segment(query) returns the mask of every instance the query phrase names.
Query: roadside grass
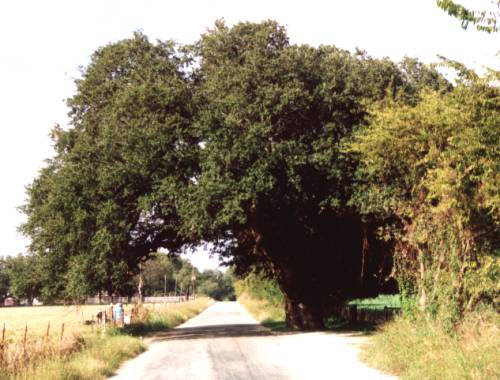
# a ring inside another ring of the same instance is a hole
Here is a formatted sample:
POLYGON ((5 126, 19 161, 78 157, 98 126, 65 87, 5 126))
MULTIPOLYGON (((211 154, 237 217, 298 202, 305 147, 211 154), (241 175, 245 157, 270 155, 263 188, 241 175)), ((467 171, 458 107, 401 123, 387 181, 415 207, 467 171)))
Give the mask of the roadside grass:
POLYGON ((182 304, 162 305, 158 304, 151 307, 147 307, 139 312, 140 317, 143 322, 134 323, 119 329, 114 329, 117 333, 124 334, 131 336, 146 336, 152 333, 162 330, 172 328, 182 323, 198 314, 215 301, 205 297, 204 297, 182 304))
POLYGON ((365 346, 360 358, 369 365, 407 380, 428 379, 452 380, 459 379, 500 379, 500 362, 497 357, 500 351, 499 314, 492 310, 484 310, 467 316, 453 334, 447 333, 435 322, 422 317, 414 318, 407 316, 401 316, 385 324, 373 336, 369 345, 365 346))
POLYGON ((253 298, 246 292, 244 292, 239 295, 238 300, 259 323, 273 330, 282 330, 286 329, 285 318, 285 313, 283 305, 279 303, 272 303, 264 299, 253 298))
POLYGON ((7 379, 11 380, 52 379, 81 379, 83 380, 104 379, 112 375, 122 362, 135 356, 147 349, 144 344, 139 338, 122 335, 113 335, 105 334, 101 336, 94 335, 84 338, 85 344, 81 351, 68 355, 57 356, 51 359, 31 365, 16 373, 12 373, 7 379))
POLYGON ((122 362, 137 355, 147 349, 141 337, 163 330, 172 328, 201 312, 213 302, 210 298, 199 298, 186 303, 166 305, 151 307, 145 306, 141 307, 138 314, 139 319, 135 324, 120 328, 110 328, 106 332, 96 331, 87 331, 74 336, 75 340, 72 349, 60 352, 53 350, 53 354, 36 360, 27 360, 21 365, 0 368, 0 378, 11 380, 46 379, 62 380, 67 379, 77 380, 82 379, 104 379, 112 375, 122 362))
MULTIPOLYGON (((500 350, 500 315, 494 310, 485 309, 480 312, 468 315, 453 334, 446 333, 438 323, 420 316, 397 316, 392 320, 381 325, 367 324, 351 325, 343 318, 326 318, 327 330, 340 331, 363 331, 371 336, 368 344, 364 346, 360 356, 363 361, 370 366, 399 377, 404 380, 436 379, 443 380, 467 379, 478 380, 500 379, 500 362, 497 357, 500 350)), ((244 291, 237 300, 263 325, 274 330, 286 330, 284 309, 282 305, 272 304, 265 300, 252 298, 244 291)), ((350 301, 361 308, 401 307, 399 296, 380 296, 376 298, 350 301)))

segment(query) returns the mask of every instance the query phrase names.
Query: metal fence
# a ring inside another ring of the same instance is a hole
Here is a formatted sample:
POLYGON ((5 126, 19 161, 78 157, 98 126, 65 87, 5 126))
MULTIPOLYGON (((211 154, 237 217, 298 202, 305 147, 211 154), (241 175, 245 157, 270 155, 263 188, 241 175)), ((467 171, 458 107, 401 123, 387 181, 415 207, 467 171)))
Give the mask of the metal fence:
MULTIPOLYGON (((138 303, 140 298, 136 296, 130 297, 106 296, 99 297, 88 297, 84 304, 96 305, 103 304, 101 305, 121 303, 125 304, 130 303, 138 303)), ((190 296, 161 296, 147 297, 143 297, 143 303, 174 303, 183 302, 194 298, 192 295, 190 296)))
POLYGON ((371 305, 348 305, 342 309, 342 316, 347 319, 348 319, 350 323, 376 323, 386 321, 394 317, 394 315, 399 314, 402 308, 398 307, 390 307, 382 305, 377 305, 373 304, 371 305))

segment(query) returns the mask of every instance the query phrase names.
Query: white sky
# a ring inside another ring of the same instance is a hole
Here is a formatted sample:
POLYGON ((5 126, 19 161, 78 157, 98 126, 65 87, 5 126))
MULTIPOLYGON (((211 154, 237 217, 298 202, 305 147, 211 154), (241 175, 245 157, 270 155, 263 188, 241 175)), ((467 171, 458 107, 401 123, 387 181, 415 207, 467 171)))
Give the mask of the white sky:
MULTIPOLYGON (((66 109, 63 101, 74 92, 73 78, 78 77, 78 68, 87 64, 92 53, 99 46, 130 36, 134 30, 141 30, 152 39, 173 39, 182 43, 194 42, 207 28, 212 27, 216 19, 224 17, 229 25, 239 21, 258 21, 271 18, 286 26, 292 43, 331 44, 351 50, 358 46, 377 58, 385 56, 398 60, 405 55, 416 57, 426 62, 437 61, 436 55, 440 54, 475 67, 483 65, 499 68, 499 58, 494 56, 500 49, 500 33, 491 35, 476 32, 472 25, 468 31, 461 30, 458 21, 448 16, 435 5, 435 0, 375 0, 241 1, 234 0, 176 1, 83 0, 0 1, 0 165, 1 173, 0 200, 0 255, 11 255, 26 251, 27 240, 17 234, 16 227, 23 222, 23 216, 15 210, 25 199, 24 186, 32 182, 44 160, 53 154, 48 133, 56 122, 66 127, 66 109)), ((201 269, 217 266, 216 260, 208 260, 206 254, 191 255, 192 261, 201 269)))

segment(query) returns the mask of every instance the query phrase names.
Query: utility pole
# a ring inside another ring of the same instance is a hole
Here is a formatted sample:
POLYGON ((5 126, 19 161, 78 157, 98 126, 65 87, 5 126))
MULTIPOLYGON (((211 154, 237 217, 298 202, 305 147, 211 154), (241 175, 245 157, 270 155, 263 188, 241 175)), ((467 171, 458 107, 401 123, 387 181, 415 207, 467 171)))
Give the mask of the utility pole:
POLYGON ((166 277, 168 276, 164 275, 164 298, 166 295, 166 277))
POLYGON ((192 272, 191 279, 192 285, 192 289, 193 299, 195 295, 195 285, 196 275, 195 277, 194 267, 192 267, 192 272))

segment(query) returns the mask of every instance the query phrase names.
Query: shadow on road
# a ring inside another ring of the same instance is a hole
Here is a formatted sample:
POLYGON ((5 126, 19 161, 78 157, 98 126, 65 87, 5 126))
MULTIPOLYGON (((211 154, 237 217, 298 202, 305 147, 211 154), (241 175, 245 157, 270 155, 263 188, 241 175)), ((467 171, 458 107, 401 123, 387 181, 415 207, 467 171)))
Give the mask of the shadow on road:
MULTIPOLYGON (((271 336, 297 335, 307 333, 307 332, 288 330, 273 331, 259 324, 224 324, 222 325, 211 325, 195 327, 184 327, 156 333, 151 339, 151 342, 156 342, 178 340, 210 339, 225 338, 250 337, 271 336)), ((340 331, 323 331, 323 333, 340 335, 345 336, 355 336, 366 335, 358 330, 346 330, 340 331)))
MULTIPOLYGON (((235 324, 231 325, 226 324, 222 325, 211 325, 196 327, 184 327, 157 333, 152 339, 153 342, 172 340, 199 339, 203 339, 244 337, 267 336, 280 335, 283 333, 277 333, 257 324, 235 324)), ((297 333, 295 332, 286 332, 289 333, 297 333)))

